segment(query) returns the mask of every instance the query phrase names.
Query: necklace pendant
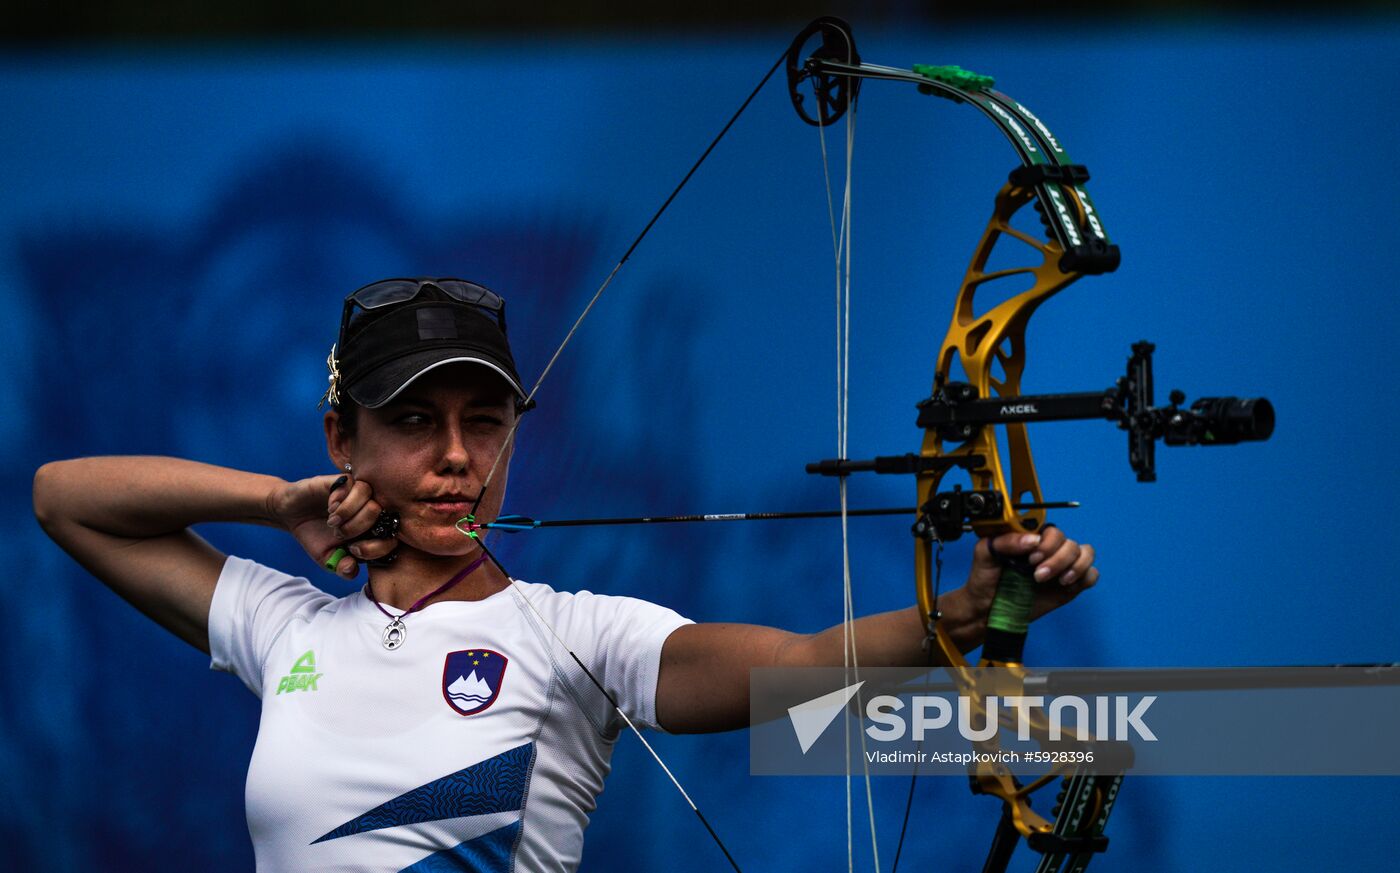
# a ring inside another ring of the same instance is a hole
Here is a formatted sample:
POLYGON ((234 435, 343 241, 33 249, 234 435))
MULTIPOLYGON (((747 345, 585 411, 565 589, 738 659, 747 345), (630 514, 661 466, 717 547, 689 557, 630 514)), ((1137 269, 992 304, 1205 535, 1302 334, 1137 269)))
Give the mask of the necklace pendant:
POLYGON ((392 651, 402 646, 406 638, 406 625, 402 622, 401 617, 396 617, 385 628, 382 635, 383 646, 388 650, 392 651))

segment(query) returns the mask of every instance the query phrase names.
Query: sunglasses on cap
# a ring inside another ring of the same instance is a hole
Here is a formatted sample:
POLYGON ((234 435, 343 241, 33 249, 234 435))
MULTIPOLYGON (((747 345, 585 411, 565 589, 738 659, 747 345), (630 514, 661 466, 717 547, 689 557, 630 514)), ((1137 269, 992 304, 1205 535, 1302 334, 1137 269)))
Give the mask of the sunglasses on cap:
POLYGON ((410 302, 418 298, 426 288, 443 293, 452 300, 478 309, 492 317, 502 334, 506 333, 505 302, 502 297, 489 289, 468 281, 453 278, 384 279, 361 287, 345 298, 337 341, 333 346, 327 359, 330 385, 317 407, 327 402, 333 405, 340 405, 342 379, 338 351, 345 348, 347 337, 358 316, 388 307, 410 302))
POLYGON ((388 306, 409 302, 417 298, 425 288, 437 289, 457 302, 477 307, 492 315, 502 332, 506 333, 505 302, 498 294, 482 286, 464 280, 449 278, 437 279, 423 278, 419 279, 391 279, 378 281, 361 287, 346 297, 343 309, 338 344, 343 346, 356 309, 368 312, 388 306))

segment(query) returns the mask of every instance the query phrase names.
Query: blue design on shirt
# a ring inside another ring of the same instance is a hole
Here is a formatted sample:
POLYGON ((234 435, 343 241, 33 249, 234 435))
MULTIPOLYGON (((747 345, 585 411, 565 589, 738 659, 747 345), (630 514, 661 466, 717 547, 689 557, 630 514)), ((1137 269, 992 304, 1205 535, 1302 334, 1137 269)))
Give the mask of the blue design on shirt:
POLYGON ((313 844, 354 834, 403 825, 518 810, 522 808, 524 796, 535 753, 534 743, 527 743, 406 792, 348 821, 315 840, 313 844))
POLYGON ((511 857, 521 829, 521 822, 518 820, 496 830, 428 856, 404 869, 399 873, 509 873, 511 857))

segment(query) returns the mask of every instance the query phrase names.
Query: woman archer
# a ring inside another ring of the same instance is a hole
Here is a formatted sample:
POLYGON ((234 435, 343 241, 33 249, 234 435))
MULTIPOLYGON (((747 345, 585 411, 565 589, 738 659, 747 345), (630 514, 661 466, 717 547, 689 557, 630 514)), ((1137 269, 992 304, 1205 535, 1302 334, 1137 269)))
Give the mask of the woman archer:
MULTIPOLYGON (((508 479, 514 429, 528 402, 507 341, 503 300, 470 281, 439 279, 377 281, 347 296, 332 361, 331 409, 323 416, 327 452, 337 472, 293 481, 167 457, 96 457, 46 463, 34 477, 34 511, 47 533, 81 565, 160 625, 210 656, 213 668, 234 673, 263 703, 246 789, 248 825, 260 871, 573 870, 580 861, 584 829, 607 772, 613 743, 628 724, 678 733, 726 731, 747 726, 750 668, 841 666, 843 627, 804 635, 756 625, 691 622, 667 608, 632 598, 563 591, 510 578, 458 524, 469 514, 483 524, 499 516, 508 479), (362 590, 336 599, 308 581, 214 549, 189 527, 217 520, 269 525, 288 531, 317 563, 347 579, 370 565, 362 590)), ((1051 527, 1038 536, 1009 533, 989 543, 1002 555, 1023 557, 1036 567, 1038 615, 1069 601, 1098 580, 1093 550, 1051 527)), ((978 543, 966 585, 938 599, 944 623, 964 652, 980 645, 1000 568, 985 540, 978 543)), ((858 662, 869 667, 925 664, 925 632, 916 607, 857 620, 858 662)))

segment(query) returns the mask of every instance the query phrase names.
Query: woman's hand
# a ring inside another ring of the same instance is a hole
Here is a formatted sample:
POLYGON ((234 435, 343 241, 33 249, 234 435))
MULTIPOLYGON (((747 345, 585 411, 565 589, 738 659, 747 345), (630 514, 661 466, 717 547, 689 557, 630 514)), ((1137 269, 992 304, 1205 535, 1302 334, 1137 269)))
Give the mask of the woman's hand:
POLYGON ((1034 569, 1035 595, 1032 619, 1037 618, 1067 603, 1098 582, 1100 572, 1093 565, 1095 551, 1092 546, 1069 539, 1058 527, 1049 526, 1040 534, 1010 533, 980 540, 976 547, 966 590, 983 612, 990 607, 1003 566, 992 553, 992 548, 1001 556, 1025 558, 1034 569))
POLYGON ((368 531, 376 522, 384 508, 374 499, 369 484, 346 475, 323 475, 288 483, 273 490, 268 499, 269 514, 285 529, 293 535, 312 559, 324 567, 337 549, 347 549, 349 553, 335 565, 334 572, 345 578, 354 578, 358 570, 358 561, 377 560, 391 553, 399 544, 393 537, 360 541, 347 546, 346 542, 368 531))

